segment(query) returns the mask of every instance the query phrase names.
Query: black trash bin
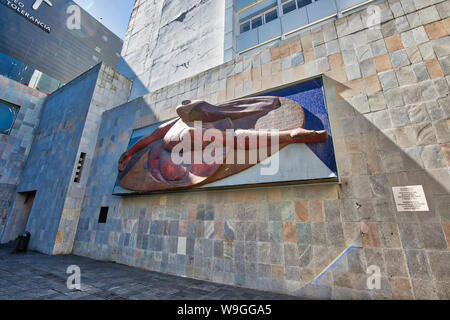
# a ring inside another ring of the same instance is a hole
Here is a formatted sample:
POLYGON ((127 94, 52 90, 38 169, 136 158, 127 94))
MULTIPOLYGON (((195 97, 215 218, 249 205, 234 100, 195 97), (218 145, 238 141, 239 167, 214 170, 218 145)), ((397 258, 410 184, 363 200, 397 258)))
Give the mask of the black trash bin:
POLYGON ((15 241, 15 245, 14 252, 17 253, 23 253, 27 252, 27 249, 29 241, 31 236, 30 232, 25 232, 17 237, 15 241))

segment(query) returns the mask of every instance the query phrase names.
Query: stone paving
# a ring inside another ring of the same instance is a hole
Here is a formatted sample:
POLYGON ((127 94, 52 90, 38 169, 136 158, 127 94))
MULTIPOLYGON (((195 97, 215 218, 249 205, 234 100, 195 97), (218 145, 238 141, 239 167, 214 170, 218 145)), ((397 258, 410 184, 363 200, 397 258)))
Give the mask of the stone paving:
POLYGON ((113 263, 98 261, 83 257, 72 255, 49 256, 34 252, 29 252, 25 254, 12 254, 12 246, 0 245, 0 300, 22 299, 69 300, 73 299, 82 300, 219 300, 276 300, 299 299, 291 296, 253 290, 218 284, 143 270, 113 263), (69 265, 78 265, 81 269, 81 290, 69 290, 66 285, 67 277, 66 270, 69 265))

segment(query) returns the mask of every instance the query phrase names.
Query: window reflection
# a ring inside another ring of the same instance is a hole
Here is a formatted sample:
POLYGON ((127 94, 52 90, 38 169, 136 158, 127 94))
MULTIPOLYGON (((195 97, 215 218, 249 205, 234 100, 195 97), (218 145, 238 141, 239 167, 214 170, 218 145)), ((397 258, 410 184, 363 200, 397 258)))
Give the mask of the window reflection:
POLYGON ((9 135, 14 124, 14 122, 16 118, 19 111, 19 107, 10 104, 6 102, 0 100, 0 134, 2 134, 9 135))

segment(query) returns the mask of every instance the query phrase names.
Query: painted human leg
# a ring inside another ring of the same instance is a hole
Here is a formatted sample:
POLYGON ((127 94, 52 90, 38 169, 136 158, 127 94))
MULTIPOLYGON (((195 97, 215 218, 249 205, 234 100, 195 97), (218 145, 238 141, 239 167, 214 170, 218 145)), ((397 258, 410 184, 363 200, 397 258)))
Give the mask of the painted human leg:
POLYGON ((272 131, 239 130, 235 130, 235 149, 246 149, 267 147, 275 144, 296 143, 307 143, 325 141, 328 139, 328 135, 327 131, 323 130, 318 131, 314 130, 309 130, 302 128, 298 128, 296 129, 276 132, 272 131))

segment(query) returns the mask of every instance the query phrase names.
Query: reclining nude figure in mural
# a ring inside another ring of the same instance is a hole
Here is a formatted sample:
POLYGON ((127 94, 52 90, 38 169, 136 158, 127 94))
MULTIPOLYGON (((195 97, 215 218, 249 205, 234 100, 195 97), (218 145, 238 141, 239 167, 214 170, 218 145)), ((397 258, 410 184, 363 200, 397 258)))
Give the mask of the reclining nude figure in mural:
POLYGON ((231 133, 232 149, 237 150, 245 150, 248 162, 248 153, 254 149, 267 148, 269 157, 272 153, 271 149, 276 143, 276 152, 289 144, 296 143, 305 143, 326 141, 329 137, 326 130, 304 130, 305 115, 302 107, 294 101, 285 98, 268 96, 240 99, 218 105, 213 105, 203 101, 185 101, 175 109, 179 117, 161 124, 158 128, 149 135, 141 139, 120 157, 118 165, 119 175, 119 184, 124 188, 137 191, 152 191, 195 186, 219 180, 251 167, 256 163, 229 162, 225 160, 211 163, 186 163, 176 164, 172 159, 171 154, 174 149, 188 134, 192 143, 190 152, 194 154, 194 147, 204 149, 215 140, 210 137, 205 138, 205 133, 211 129, 224 138, 218 143, 223 144, 223 152, 222 159, 226 158, 230 150, 229 143, 231 133), (200 128, 197 121, 201 121, 200 128))

